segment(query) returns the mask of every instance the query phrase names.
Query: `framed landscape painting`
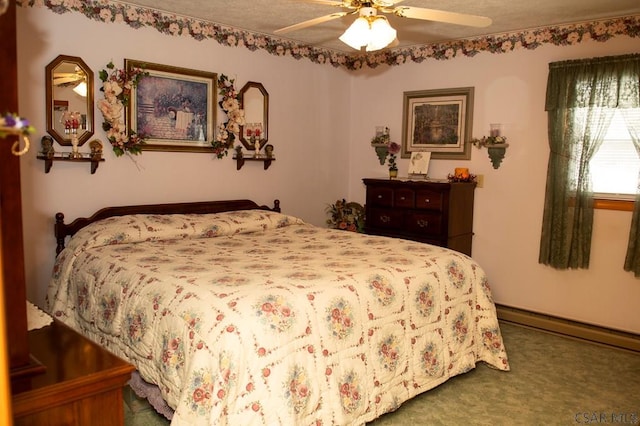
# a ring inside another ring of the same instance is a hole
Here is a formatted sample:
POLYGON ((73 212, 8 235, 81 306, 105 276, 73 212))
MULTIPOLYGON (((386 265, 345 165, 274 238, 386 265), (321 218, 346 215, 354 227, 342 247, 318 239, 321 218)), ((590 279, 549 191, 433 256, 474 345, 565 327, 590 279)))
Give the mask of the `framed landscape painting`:
POLYGON ((457 88, 404 92, 403 119, 402 158, 410 158, 413 152, 430 152, 433 159, 470 159, 470 143, 472 127, 473 103, 474 87, 457 88))
POLYGON ((132 90, 128 112, 129 127, 134 131, 146 136, 146 143, 143 147, 144 150, 173 151, 212 152, 210 141, 214 139, 217 86, 217 77, 215 73, 125 59, 125 69, 141 68, 148 73, 132 90))

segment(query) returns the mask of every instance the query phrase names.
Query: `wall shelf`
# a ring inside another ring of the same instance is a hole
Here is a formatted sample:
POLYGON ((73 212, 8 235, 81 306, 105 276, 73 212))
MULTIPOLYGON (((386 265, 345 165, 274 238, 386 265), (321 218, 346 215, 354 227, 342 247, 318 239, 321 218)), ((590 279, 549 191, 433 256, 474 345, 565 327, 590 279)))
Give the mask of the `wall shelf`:
POLYGON ((245 161, 256 161, 264 163, 264 170, 267 170, 275 159, 274 157, 269 157, 261 155, 257 157, 251 156, 242 156, 234 155, 233 159, 235 159, 237 163, 237 170, 241 169, 245 163, 245 161))
POLYGON ((59 154, 55 154, 54 156, 50 157, 43 155, 38 154, 37 158, 45 161, 45 173, 49 173, 54 161, 78 162, 83 163, 91 163, 91 174, 94 174, 96 171, 100 162, 105 162, 104 158, 94 158, 89 154, 82 154, 82 158, 70 158, 68 153, 63 153, 59 154))

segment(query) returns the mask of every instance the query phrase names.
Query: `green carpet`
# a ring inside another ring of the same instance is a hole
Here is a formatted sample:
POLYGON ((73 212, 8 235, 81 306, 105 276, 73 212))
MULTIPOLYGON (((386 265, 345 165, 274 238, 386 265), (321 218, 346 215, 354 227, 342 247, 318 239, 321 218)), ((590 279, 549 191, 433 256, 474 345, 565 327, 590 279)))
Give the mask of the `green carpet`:
MULTIPOLYGON (((386 414, 367 426, 464 425, 527 425, 640 424, 640 354, 633 353, 551 334, 507 323, 501 322, 501 328, 511 367, 510 373, 494 370, 481 363, 474 370, 452 379, 440 386, 404 403, 396 412, 386 414)), ((137 398, 128 389, 125 393, 125 424, 129 426, 153 426, 170 424, 158 415, 144 401, 137 398)))

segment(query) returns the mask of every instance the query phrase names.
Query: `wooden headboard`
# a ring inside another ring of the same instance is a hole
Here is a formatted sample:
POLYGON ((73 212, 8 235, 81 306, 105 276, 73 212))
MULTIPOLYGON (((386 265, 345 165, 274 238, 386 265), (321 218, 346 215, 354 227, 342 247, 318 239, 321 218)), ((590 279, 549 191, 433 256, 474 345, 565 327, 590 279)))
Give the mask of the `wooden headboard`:
POLYGON ((69 224, 64 224, 64 213, 58 212, 55 216, 55 222, 54 231, 57 243, 56 256, 64 249, 66 236, 71 236, 84 227, 96 221, 110 217, 137 214, 195 214, 216 213, 239 210, 250 210, 259 209, 280 212, 280 201, 276 199, 273 208, 263 205, 259 205, 253 201, 249 200, 232 200, 179 203, 140 205, 109 207, 104 208, 98 211, 88 218, 78 218, 69 224))

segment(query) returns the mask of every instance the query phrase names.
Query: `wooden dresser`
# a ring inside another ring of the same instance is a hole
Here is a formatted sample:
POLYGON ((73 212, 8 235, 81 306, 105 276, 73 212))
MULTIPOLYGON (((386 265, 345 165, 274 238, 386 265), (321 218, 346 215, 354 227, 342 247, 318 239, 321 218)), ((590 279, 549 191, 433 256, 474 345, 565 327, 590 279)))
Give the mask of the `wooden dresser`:
POLYGON ((15 426, 28 425, 40 426, 51 425, 80 426, 84 425, 101 426, 115 426, 124 424, 123 388, 130 378, 133 366, 117 357, 58 321, 54 321, 52 325, 28 332, 29 342, 32 355, 38 359, 46 368, 46 372, 12 380, 12 407, 15 426))
POLYGON ((416 181, 393 179, 362 179, 366 186, 365 233, 396 237, 423 242, 449 248, 470 255, 472 246, 474 197, 475 183, 459 183, 416 181))

